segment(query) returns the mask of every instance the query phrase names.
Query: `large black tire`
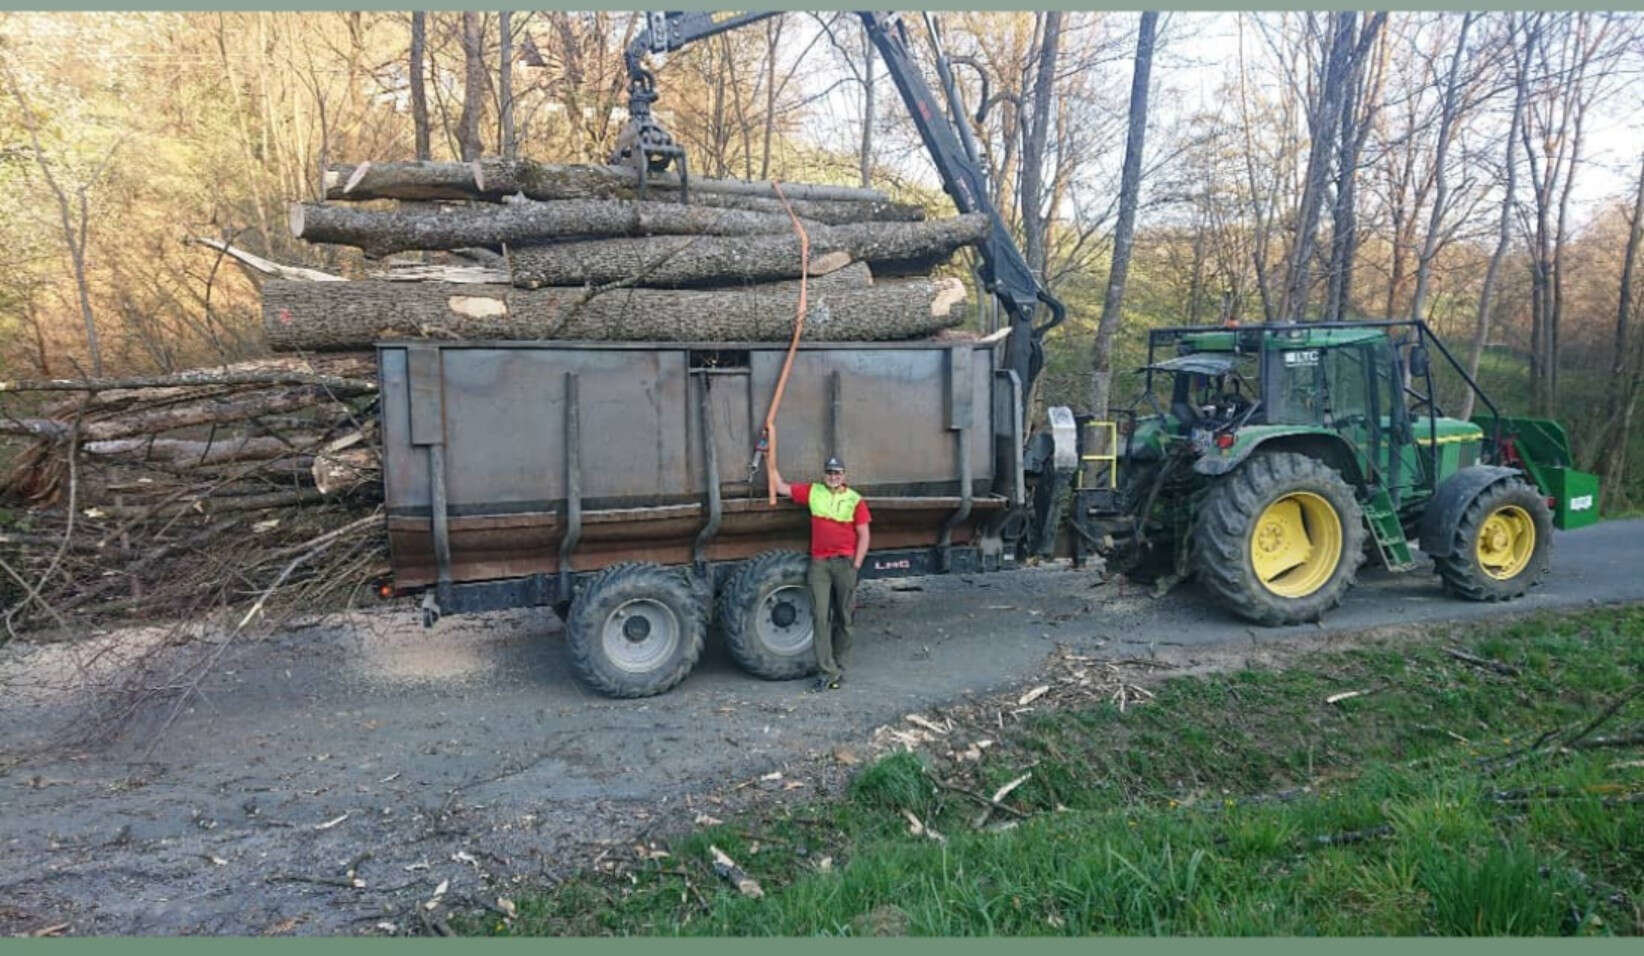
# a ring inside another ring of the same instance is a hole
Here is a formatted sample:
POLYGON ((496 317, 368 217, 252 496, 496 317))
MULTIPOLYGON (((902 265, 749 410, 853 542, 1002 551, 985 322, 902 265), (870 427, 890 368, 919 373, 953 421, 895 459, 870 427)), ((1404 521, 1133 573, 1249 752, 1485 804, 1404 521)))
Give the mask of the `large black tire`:
POLYGON ((803 677, 815 671, 814 620, 807 582, 808 557, 795 552, 770 550, 741 564, 720 592, 717 605, 719 627, 732 657, 746 672, 768 680, 789 680, 803 677))
POLYGON ((1549 570, 1552 545, 1552 515, 1542 495, 1520 479, 1509 478, 1486 487, 1469 503, 1453 533, 1450 555, 1433 559, 1448 592, 1472 601, 1502 601, 1520 597, 1540 582, 1549 570), (1522 541, 1526 532, 1531 540, 1522 541))
POLYGON ((589 579, 573 599, 565 625, 572 670, 587 687, 610 697, 631 698, 660 694, 679 684, 697 664, 705 644, 705 613, 685 575, 653 564, 628 563, 610 566, 589 579))
POLYGON ((1212 486, 1195 517, 1192 535, 1192 565, 1204 587, 1241 617, 1265 625, 1281 625, 1317 620, 1340 603, 1364 558, 1364 521, 1352 489, 1333 468, 1314 458, 1293 452, 1257 453, 1212 486), (1303 562, 1264 579, 1257 566, 1258 559, 1270 567, 1284 565, 1272 555, 1304 553, 1303 562), (1283 521, 1293 505, 1295 520, 1283 521), (1303 533, 1299 539, 1294 534, 1298 520, 1303 533))

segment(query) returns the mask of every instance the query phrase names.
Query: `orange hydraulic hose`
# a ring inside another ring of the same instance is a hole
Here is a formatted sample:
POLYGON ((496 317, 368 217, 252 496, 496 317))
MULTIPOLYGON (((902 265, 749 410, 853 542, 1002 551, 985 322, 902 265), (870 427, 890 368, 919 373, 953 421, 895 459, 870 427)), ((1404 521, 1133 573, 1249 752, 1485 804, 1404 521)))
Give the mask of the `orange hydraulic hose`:
POLYGON ((775 476, 777 469, 777 446, 775 421, 803 330, 807 306, 807 284, 809 240, 803 225, 786 199, 779 183, 773 181, 772 186, 791 218, 800 243, 800 280, 797 313, 791 341, 777 381, 763 427, 762 438, 768 442, 767 481, 768 503, 774 505, 777 500, 775 476))

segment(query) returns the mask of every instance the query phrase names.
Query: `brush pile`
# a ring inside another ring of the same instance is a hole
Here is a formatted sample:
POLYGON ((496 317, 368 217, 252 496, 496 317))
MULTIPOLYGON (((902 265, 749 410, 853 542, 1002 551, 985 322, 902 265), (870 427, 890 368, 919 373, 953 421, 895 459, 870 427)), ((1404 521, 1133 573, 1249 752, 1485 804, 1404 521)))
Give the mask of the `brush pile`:
POLYGON ((325 604, 321 591, 343 591, 369 580, 383 562, 382 536, 370 517, 381 497, 375 434, 376 383, 373 357, 346 353, 312 360, 279 358, 161 376, 101 380, 0 382, 0 397, 45 396, 32 415, 8 409, 0 421, 0 436, 9 436, 10 467, 0 489, 7 506, 0 518, 0 643, 23 629, 42 628, 68 638, 102 622, 193 616, 255 599, 288 561, 321 544, 334 545, 323 568, 294 569, 276 605, 325 604), (360 526, 345 542, 325 536, 350 524, 360 526))

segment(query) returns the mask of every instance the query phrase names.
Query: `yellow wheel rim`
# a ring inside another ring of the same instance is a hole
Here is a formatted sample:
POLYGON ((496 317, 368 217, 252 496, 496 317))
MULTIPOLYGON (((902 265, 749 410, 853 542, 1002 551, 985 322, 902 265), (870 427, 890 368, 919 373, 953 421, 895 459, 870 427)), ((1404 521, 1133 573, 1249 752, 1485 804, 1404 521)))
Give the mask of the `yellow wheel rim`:
POLYGON ((1490 513, 1481 525, 1475 544, 1477 561, 1486 575, 1498 580, 1509 580, 1517 576, 1528 566, 1536 545, 1536 531, 1534 521, 1526 510, 1516 505, 1505 505, 1490 513))
POLYGON ((1258 579, 1269 592, 1285 598, 1301 598, 1313 593, 1326 584, 1335 573, 1342 557, 1343 533, 1340 517, 1333 506, 1322 496, 1309 492, 1291 492, 1273 501, 1260 514, 1251 533, 1251 561, 1258 579))

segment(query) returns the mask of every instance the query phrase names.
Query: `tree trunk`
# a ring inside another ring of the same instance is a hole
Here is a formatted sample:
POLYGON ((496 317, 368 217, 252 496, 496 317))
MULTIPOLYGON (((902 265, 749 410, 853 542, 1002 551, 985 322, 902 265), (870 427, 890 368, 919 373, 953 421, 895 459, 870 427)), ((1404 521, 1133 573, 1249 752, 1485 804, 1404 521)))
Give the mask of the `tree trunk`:
MULTIPOLYGON (((292 204, 290 228, 293 236, 312 242, 358 246, 373 258, 416 249, 434 250, 492 246, 577 237, 615 237, 657 235, 793 235, 793 221, 786 216, 658 202, 618 200, 569 200, 552 202, 517 202, 498 207, 463 207, 435 210, 402 208, 394 211, 377 211, 336 205, 292 204)), ((825 227, 811 224, 818 232, 825 227)))
POLYGON ((486 72, 483 54, 483 36, 481 30, 481 14, 476 11, 463 11, 462 16, 462 44, 465 68, 463 100, 457 133, 461 159, 465 162, 477 160, 484 150, 478 128, 486 81, 486 72))
POLYGON ((1627 244, 1624 251, 1609 379, 1609 389, 1604 421, 1594 446, 1598 450, 1594 470, 1601 464, 1606 475, 1615 472, 1614 486, 1606 480, 1606 492, 1619 492, 1620 473, 1626 457, 1631 415, 1641 369, 1628 367, 1641 359, 1629 347, 1629 325, 1633 308, 1632 287, 1635 262, 1640 244, 1644 237, 1644 162, 1641 162, 1627 244), (1619 440, 1611 440, 1618 433, 1619 440))
POLYGON ((1024 140, 1020 171, 1020 192, 1018 200, 1024 237, 1023 253, 1029 267, 1042 277, 1046 272, 1048 257, 1048 228, 1056 210, 1043 208, 1043 169, 1046 158, 1046 145, 1051 118, 1050 111, 1059 47, 1062 11, 1051 10, 1038 15, 1043 19, 1042 37, 1038 52, 1031 109, 1023 126, 1024 140))
MULTIPOLYGON (((462 285, 362 282, 325 285, 275 280, 265 286, 263 297, 264 326, 270 347, 278 351, 359 348, 384 339, 424 337, 517 340, 660 341, 785 341, 792 333, 798 293, 789 285, 773 292, 760 285, 739 289, 672 291, 623 288, 601 293, 584 289, 548 288, 533 290, 462 285)), ((809 294, 804 337, 813 340, 881 341, 921 337, 963 321, 964 284, 956 278, 885 281, 868 287, 809 294)))
MULTIPOLYGON (((799 277, 801 269, 800 245, 797 236, 767 236, 751 242, 747 237, 699 236, 659 236, 595 240, 513 248, 510 252, 511 283, 519 287, 598 285, 619 282, 638 287, 661 288, 771 281, 799 277)), ((838 249, 811 245, 807 275, 821 276, 850 264, 851 253, 838 249)))
MULTIPOLYGON (((331 399, 329 391, 321 386, 302 387, 213 398, 174 406, 139 411, 128 415, 80 424, 78 434, 80 441, 89 442, 156 434, 195 425, 220 424, 306 408, 331 399)), ((54 441, 66 440, 71 430, 70 424, 54 419, 0 419, 0 434, 27 435, 54 441)), ((318 289, 314 284, 279 280, 284 284, 318 289)), ((345 286, 326 286, 339 289, 345 286)))
MULTIPOLYGON (((479 162, 483 182, 476 182, 473 166, 466 163, 374 163, 353 187, 345 192, 340 188, 351 180, 357 168, 351 165, 331 165, 326 172, 327 199, 457 199, 497 201, 519 192, 532 199, 624 198, 638 187, 638 172, 630 167, 584 164, 552 165, 525 160, 507 161, 492 159, 479 162)), ((877 190, 816 184, 783 184, 783 193, 790 199, 885 203, 889 197, 877 190)), ((777 196, 770 182, 715 179, 692 176, 688 184, 691 197, 706 193, 771 198, 777 196)), ((650 175, 647 186, 667 198, 679 189, 678 175, 666 172, 650 175)))
POLYGON ((503 9, 499 14, 500 52, 499 59, 499 104, 500 150, 504 161, 514 161, 516 150, 516 134, 513 111, 511 12, 503 9))
POLYGON ((1309 126, 1312 139, 1300 206, 1297 213, 1279 320, 1292 323, 1305 312, 1311 279, 1311 265, 1334 133, 1338 128, 1346 84, 1348 62, 1351 58, 1354 15, 1350 13, 1332 14, 1335 26, 1331 46, 1322 68, 1321 92, 1317 101, 1310 106, 1309 126))
MULTIPOLYGON (((294 454, 295 447, 302 444, 305 436, 287 434, 280 436, 253 436, 237 435, 210 441, 153 438, 148 436, 87 442, 80 446, 83 453, 103 457, 117 457, 150 462, 160 462, 187 467, 213 465, 234 462, 271 460, 294 454)), ((317 436, 306 436, 311 442, 317 436)))
MULTIPOLYGON (((1495 290, 1501 264, 1510 245, 1510 232, 1515 201, 1516 175, 1515 149, 1527 90, 1529 65, 1527 56, 1523 62, 1517 62, 1517 42, 1512 19, 1509 23, 1508 43, 1515 59, 1515 99, 1508 132, 1504 163, 1505 176, 1504 193, 1498 221, 1497 240, 1483 280, 1477 314, 1466 360, 1467 375, 1477 382, 1483 352, 1489 337, 1495 290)), ((1473 389, 1463 384, 1463 393, 1459 408, 1459 417, 1464 420, 1471 419, 1477 397, 1473 389)))
POLYGON ((1448 192, 1448 180, 1445 167, 1456 119, 1458 90, 1467 34, 1474 15, 1470 10, 1464 16, 1449 67, 1440 109, 1439 126, 1434 161, 1434 199, 1430 211, 1427 231, 1418 260, 1416 283, 1410 314, 1412 319, 1421 319, 1431 274, 1432 263, 1437 251, 1448 192))
POLYGON ((1092 355, 1091 412, 1098 420, 1107 418, 1110 400, 1112 371, 1112 345, 1118 327, 1132 244, 1146 126, 1148 88, 1158 12, 1148 11, 1141 15, 1129 109, 1129 125, 1121 178, 1118 219, 1116 224, 1111 267, 1092 355))
POLYGON ((1326 319, 1339 320, 1347 317, 1351 307, 1353 270, 1358 247, 1356 212, 1356 182, 1361 151, 1378 109, 1379 79, 1367 79, 1365 72, 1366 61, 1386 19, 1386 11, 1372 15, 1365 25, 1355 46, 1348 84, 1348 95, 1343 107, 1340 129, 1329 286, 1326 302, 1326 319), (1367 101, 1362 118, 1358 112, 1358 99, 1361 89, 1367 101))
POLYGON ((862 188, 869 188, 872 156, 875 110, 875 70, 877 55, 865 25, 862 29, 864 57, 863 88, 863 123, 858 155, 859 177, 862 188))
POLYGON ((426 40, 426 12, 419 10, 412 13, 409 76, 411 106, 414 128, 416 157, 420 162, 431 159, 430 129, 424 79, 426 40))

